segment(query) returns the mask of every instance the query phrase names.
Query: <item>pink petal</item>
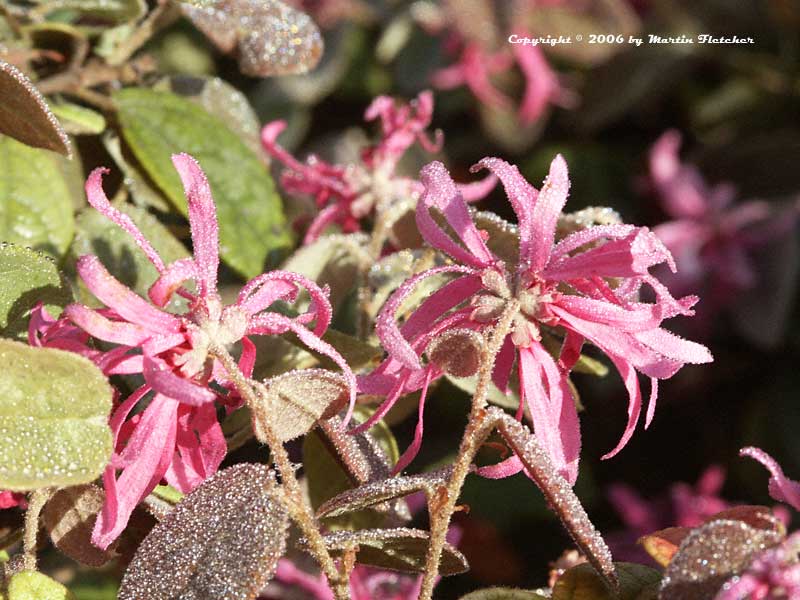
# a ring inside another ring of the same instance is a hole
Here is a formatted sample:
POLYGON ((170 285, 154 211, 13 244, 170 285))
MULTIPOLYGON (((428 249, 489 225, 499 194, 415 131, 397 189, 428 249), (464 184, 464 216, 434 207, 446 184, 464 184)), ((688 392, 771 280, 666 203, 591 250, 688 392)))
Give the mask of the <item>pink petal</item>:
MULTIPOLYGON (((351 429, 349 433, 356 435, 365 432, 383 418, 394 405, 404 391, 408 376, 407 374, 403 377, 381 380, 381 384, 390 383, 392 387, 385 393, 386 398, 366 421, 351 429)), ((359 382, 359 391, 366 393, 372 393, 364 391, 371 388, 368 381, 365 381, 365 389, 362 388, 359 382)))
POLYGON ((151 331, 161 333, 178 330, 181 322, 175 317, 154 307, 121 283, 108 272, 96 256, 84 255, 78 259, 76 267, 78 274, 93 294, 107 306, 111 308, 125 320, 146 328, 151 331))
POLYGON ((187 154, 173 155, 172 161, 181 179, 187 199, 193 246, 194 261, 197 269, 199 296, 204 297, 216 293, 219 256, 218 228, 216 210, 209 185, 206 177, 196 160, 187 154))
POLYGON ((98 516, 92 535, 92 543, 101 548, 105 549, 115 540, 127 525, 129 518, 135 507, 159 482, 165 473, 174 452, 178 403, 157 394, 144 413, 137 427, 141 436, 148 438, 148 443, 141 445, 141 451, 136 454, 116 481, 114 467, 108 467, 104 474, 104 485, 106 493, 106 500, 102 511, 98 516))
POLYGON ((241 341, 242 345, 242 350, 238 365, 241 372, 248 378, 252 378, 254 368, 256 360, 256 345, 247 337, 243 337, 241 341))
POLYGON ((163 307, 168 303, 174 293, 188 280, 197 280, 199 277, 197 267, 195 261, 189 257, 172 262, 169 266, 164 269, 159 277, 148 290, 148 294, 152 302, 158 306, 163 307))
POLYGON ((562 257, 583 246, 605 238, 612 239, 618 239, 626 237, 633 233, 637 228, 631 225, 619 224, 612 225, 600 225, 587 228, 569 235, 556 244, 552 251, 553 263, 555 258, 562 257))
MULTIPOLYGON (((616 447, 610 452, 601 457, 603 460, 611 458, 622 450, 632 436, 639 418, 641 410, 642 400, 641 392, 636 371, 630 363, 623 358, 606 352, 616 367, 622 377, 629 395, 628 418, 626 425, 621 438, 616 447)), ((652 405, 655 406, 655 399, 651 398, 652 405)))
POLYGON ((151 337, 153 333, 136 324, 122 321, 113 321, 104 317, 94 310, 79 304, 71 304, 64 309, 63 316, 69 319, 76 325, 94 337, 109 342, 133 347, 138 346, 151 337))
POLYGON ((144 361, 144 379, 155 391, 175 401, 192 406, 199 406, 203 404, 212 402, 218 397, 215 393, 206 387, 197 384, 177 375, 161 361, 145 356, 144 361))
POLYGON ((413 441, 400 457, 396 465, 392 470, 391 475, 395 475, 402 472, 413 460, 418 453, 421 446, 424 432, 424 407, 428 389, 431 380, 432 368, 426 369, 426 375, 418 403, 418 414, 413 441))
MULTIPOLYGON (((433 268, 418 274, 405 281, 392 295, 382 308, 376 322, 376 332, 384 347, 390 355, 411 369, 420 369, 419 357, 401 332, 396 320, 396 313, 404 301, 413 291, 418 283, 426 278, 444 273, 459 273, 472 274, 473 270, 466 267, 454 265, 433 268)), ((450 300, 438 295, 436 299, 422 314, 413 316, 414 323, 428 323, 441 315, 437 308, 438 300, 450 300)), ((460 291, 471 294, 470 287, 466 285, 466 289, 460 291)), ((467 294, 458 301, 466 300, 467 294)), ((416 330, 416 325, 409 329, 416 330)))
POLYGON ((473 172, 480 168, 486 168, 499 177, 504 187, 507 196, 517 217, 520 234, 520 257, 528 257, 530 253, 532 217, 539 192, 523 178, 516 166, 494 157, 486 157, 469 169, 473 172))
POLYGON ((557 78, 550 67, 540 47, 523 44, 514 44, 512 48, 517 62, 525 78, 525 89, 519 110, 520 121, 526 126, 536 122, 543 114, 548 104, 556 99, 561 91, 557 78))
POLYGON ((788 479, 784 474, 782 469, 778 463, 769 455, 759 448, 751 447, 747 447, 740 450, 740 456, 747 456, 759 462, 770 472, 769 489, 770 496, 777 501, 789 503, 796 510, 800 511, 800 482, 788 479))
POLYGON ((426 189, 417 204, 416 219, 420 232, 427 242, 451 256, 459 262, 476 267, 485 267, 496 260, 485 244, 480 234, 472 221, 465 203, 448 172, 442 163, 435 161, 423 167, 420 173, 420 179, 426 189), (434 207, 439 210, 455 233, 466 246, 466 250, 454 242, 450 236, 442 230, 429 212, 434 207))
POLYGON ((472 275, 464 277, 460 277, 447 283, 425 299, 406 320, 400 329, 405 339, 414 341, 420 333, 431 327, 432 319, 444 315, 450 310, 480 290, 482 283, 479 276, 472 275))
POLYGON ((492 479, 501 479, 515 475, 523 470, 523 466, 518 456, 513 455, 497 464, 481 467, 476 470, 477 474, 485 478, 492 479))
POLYGON ((701 364, 713 362, 713 356, 705 346, 682 338, 663 328, 657 328, 646 331, 641 331, 634 334, 635 338, 666 357, 685 364, 701 364))
POLYGON ((515 347, 510 336, 507 336, 495 358, 495 362, 492 375, 492 379, 497 388, 506 394, 510 394, 509 381, 516 355, 515 347))
POLYGON ((652 179, 663 200, 665 210, 674 218, 686 218, 697 219, 708 213, 709 207, 708 190, 699 173, 694 169, 681 164, 678 154, 681 142, 681 134, 673 129, 665 133, 654 143, 650 153, 650 170, 652 179))
POLYGON ((465 184, 457 182, 456 186, 464 201, 468 203, 476 202, 485 198, 496 186, 498 178, 493 172, 482 179, 477 181, 465 184))
POLYGON ((160 273, 164 270, 164 263, 154 248, 141 232, 129 216, 123 213, 111 205, 102 188, 102 176, 111 172, 106 168, 96 168, 90 174, 86 181, 85 188, 89 204, 129 234, 160 273))
POLYGON ((550 165, 550 171, 538 195, 531 217, 531 233, 530 250, 528 254, 520 255, 521 262, 527 262, 531 269, 537 272, 542 270, 549 260, 554 240, 556 225, 560 214, 567 200, 570 185, 568 175, 566 162, 561 155, 557 155, 550 165))
POLYGON ((341 204, 331 204, 320 211, 315 217, 306 232, 303 241, 303 245, 309 245, 318 240, 329 226, 340 221, 345 215, 349 214, 347 207, 341 204))
POLYGON ((184 493, 188 493, 216 472, 227 451, 226 441, 216 415, 216 410, 212 403, 197 407, 191 407, 183 405, 179 408, 178 424, 176 440, 176 450, 171 464, 165 475, 168 482, 184 493))

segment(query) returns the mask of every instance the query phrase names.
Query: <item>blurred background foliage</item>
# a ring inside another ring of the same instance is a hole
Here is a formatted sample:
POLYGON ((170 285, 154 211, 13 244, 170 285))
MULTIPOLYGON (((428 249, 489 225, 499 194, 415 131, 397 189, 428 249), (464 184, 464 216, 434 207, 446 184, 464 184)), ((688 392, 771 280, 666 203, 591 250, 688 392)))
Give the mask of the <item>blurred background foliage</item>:
MULTIPOLYGON (((618 32, 633 36, 696 34, 753 37, 752 45, 578 45, 543 48, 570 100, 567 107, 548 106, 534 123, 523 124, 513 110, 487 107, 464 88, 436 92, 434 125, 445 132, 444 158, 457 180, 469 180, 468 167, 484 156, 497 155, 517 164, 529 180, 538 185, 556 151, 567 157, 572 183, 570 211, 589 206, 612 206, 627 222, 654 226, 667 218, 647 181, 649 148, 664 131, 675 128, 684 135, 683 155, 710 183, 731 182, 740 199, 761 199, 780 207, 800 200, 800 2, 792 0, 641 0, 490 2, 451 1, 297 0, 292 3, 309 13, 323 32, 325 48, 320 65, 309 74, 260 79, 242 74, 235 59, 222 52, 172 6, 135 0, 4 0, 0 17, 0 58, 18 66, 36 82, 63 122, 74 121, 73 141, 79 161, 65 167, 64 190, 99 165, 118 165, 111 188, 125 181, 140 220, 187 239, 176 182, 159 180, 171 148, 152 150, 158 139, 182 139, 206 170, 219 203, 222 223, 241 221, 242 203, 225 208, 227 196, 284 205, 289 219, 303 210, 264 177, 237 179, 248 160, 266 160, 258 144, 259 126, 280 117, 290 124, 281 142, 301 155, 312 150, 331 160, 363 125, 363 110, 378 93, 409 98, 430 87, 433 72, 453 62, 447 43, 448 35, 484 35, 483 10, 495 20, 497 44, 504 44, 505 32, 518 25, 541 35, 618 32), (128 86, 169 90, 203 109, 190 115, 186 103, 171 109, 141 91, 117 91, 128 86), (168 22, 126 57, 124 49, 158 9, 168 22), (75 86, 58 78, 65 73, 98 78, 95 85, 75 86), (246 180, 254 188, 229 194, 222 189, 246 180)), ((626 417, 625 391, 617 377, 574 376, 582 401, 583 457, 577 491, 601 531, 615 531, 623 526, 605 494, 610 483, 627 482, 647 498, 661 496, 674 481, 694 482, 711 463, 728 470, 722 495, 734 501, 768 503, 765 473, 756 464, 736 458, 739 447, 756 444, 774 455, 791 477, 800 475, 800 314, 792 301, 797 259, 797 231, 792 231, 787 250, 771 250, 759 259, 762 297, 776 293, 775 277, 790 280, 779 289, 789 310, 770 341, 745 335, 735 321, 752 315, 721 310, 702 333, 687 326, 686 334, 704 336, 716 359, 711 366, 686 368, 662 386, 656 418, 648 431, 638 431, 623 452, 609 462, 598 458, 615 445, 626 417)), ((535 587, 546 583, 548 566, 570 543, 533 485, 521 475, 501 482, 470 478, 462 497, 469 510, 456 518, 463 530, 461 548, 471 562, 471 573, 443 581, 436 594, 451 599, 480 585, 505 584, 535 587)), ((425 445, 411 469, 426 469, 450 460, 464 426, 469 397, 449 382, 439 384, 427 404, 425 445)), ((227 240, 229 282, 279 261, 292 243, 282 221, 266 218, 243 237, 239 230, 227 240)), ((142 264, 86 225, 89 215, 79 214, 72 251, 41 245, 67 267, 81 248, 105 254, 138 290, 142 264)), ((69 574, 78 600, 114 598, 114 573, 69 574)), ((408 408, 394 410, 389 419, 401 449, 412 439, 414 422, 408 408)), ((512 97, 520 97, 520 75, 512 68, 498 75, 496 83, 512 97)), ((478 206, 510 216, 499 189, 478 206)), ((256 457, 257 449, 247 445, 229 455, 229 463, 256 457)), ((166 238, 164 256, 179 257, 186 251, 166 238)), ((421 155, 404 166, 410 174, 428 158, 421 155)), ((0 180, 8 177, 9 163, 0 158, 0 180)), ((69 568, 52 556, 51 572, 69 568)), ((766 314, 767 328, 783 316, 766 314)), ((83 207, 79 189, 69 197, 83 207)))

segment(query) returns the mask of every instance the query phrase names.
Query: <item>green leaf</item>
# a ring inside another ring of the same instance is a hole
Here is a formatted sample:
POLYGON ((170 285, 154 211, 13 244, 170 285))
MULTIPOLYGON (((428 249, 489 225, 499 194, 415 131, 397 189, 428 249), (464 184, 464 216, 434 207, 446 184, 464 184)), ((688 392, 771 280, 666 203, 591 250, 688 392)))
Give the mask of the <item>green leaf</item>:
POLYGON ((27 146, 9 137, 0 136, 0 225, 0 240, 27 246, 57 258, 65 253, 74 234, 73 206, 69 187, 57 156, 47 151, 27 146))
MULTIPOLYGON (((424 571, 429 535, 427 531, 406 528, 339 531, 324 536, 324 541, 332 556, 337 558, 350 549, 356 550, 356 559, 358 563, 392 570, 417 573, 424 571)), ((444 576, 460 574, 468 570, 468 564, 465 557, 453 546, 446 542, 443 549, 440 565, 440 573, 444 576)))
POLYGON ((0 60, 0 96, 3 100, 0 106, 0 134, 8 135, 29 146, 51 150, 67 156, 71 155, 71 146, 66 133, 54 116, 40 93, 26 76, 14 66, 0 60))
POLYGON ((75 600, 74 596, 70 593, 68 589, 61 584, 41 573, 33 571, 23 571, 12 576, 8 584, 7 594, 8 600, 75 600))
POLYGON ((115 94, 124 138, 145 170, 183 214, 187 215, 187 206, 180 180, 170 161, 171 153, 187 152, 196 158, 207 175, 216 202, 220 228, 220 249, 222 258, 237 271, 248 278, 262 273, 267 260, 274 264, 291 244, 291 236, 285 222, 282 206, 271 178, 259 158, 222 121, 191 101, 169 93, 130 88, 115 94))
POLYGON ((102 18, 118 23, 132 21, 140 17, 146 12, 147 4, 142 0, 40 0, 41 7, 35 12, 45 15, 56 10, 71 10, 76 11, 84 15, 102 18))
POLYGON ((498 587, 493 587, 475 591, 461 597, 460 600, 546 600, 550 597, 533 590, 525 590, 516 588, 498 587))
POLYGON ((619 581, 619 590, 617 595, 606 586, 602 577, 587 563, 580 564, 566 571, 557 581, 553 588, 552 600, 655 600, 658 595, 658 589, 661 578, 661 572, 646 566, 632 563, 619 562, 614 563, 619 581))
POLYGON ((284 554, 289 522, 287 511, 280 499, 272 472, 265 465, 241 463, 219 472, 190 493, 154 527, 139 547, 123 579, 118 598, 122 600, 138 600, 146 598, 231 598, 251 600, 257 596, 271 578, 279 558, 284 554))
MULTIPOLYGON (((130 235, 92 207, 88 207, 78 215, 76 222, 76 234, 70 252, 70 259, 75 260, 86 253, 98 256, 105 267, 119 280, 142 296, 147 298, 147 292, 158 276, 158 272, 130 235)), ((189 256, 187 250, 177 238, 147 210, 125 203, 115 203, 115 207, 130 217, 143 234, 152 244, 166 264, 189 256)), ((97 305, 97 302, 83 284, 79 282, 79 296, 83 303, 97 305)), ((176 311, 185 307, 185 300, 177 296, 168 305, 166 309, 176 311)))
POLYGON ((53 260, 32 250, 10 244, 0 243, 0 336, 26 338, 29 310, 38 302, 42 302, 51 315, 58 316, 64 306, 72 301, 72 294, 68 284, 59 272, 53 260))
POLYGON ((106 121, 102 114, 90 109, 71 103, 60 103, 51 105, 52 111, 58 118, 67 133, 75 135, 96 135, 102 133, 106 127, 106 121))
POLYGON ((112 436, 107 421, 112 403, 112 389, 102 372, 88 360, 74 353, 54 349, 34 348, 9 340, 0 340, 0 362, 3 366, 0 376, 0 489, 23 491, 45 487, 73 485, 90 482, 99 476, 109 459, 112 449, 112 436))

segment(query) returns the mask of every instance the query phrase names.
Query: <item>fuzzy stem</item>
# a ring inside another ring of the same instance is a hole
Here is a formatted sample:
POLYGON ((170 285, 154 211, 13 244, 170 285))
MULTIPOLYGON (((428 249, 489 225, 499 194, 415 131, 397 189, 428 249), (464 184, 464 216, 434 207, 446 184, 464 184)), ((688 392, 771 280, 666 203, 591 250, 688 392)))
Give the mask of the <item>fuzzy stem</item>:
POLYGON ((48 488, 42 488, 32 492, 28 500, 28 507, 25 516, 23 542, 23 568, 27 571, 32 571, 36 570, 37 564, 36 552, 40 513, 46 503, 52 495, 52 491, 48 488))
POLYGON ((268 416, 262 409, 263 403, 260 399, 256 382, 247 379, 241 371, 233 357, 223 348, 215 345, 210 348, 210 353, 218 359, 249 406, 261 434, 271 450, 271 459, 276 466, 281 476, 281 484, 290 514, 308 541, 308 549, 317 560, 330 585, 336 600, 350 600, 348 578, 341 574, 326 547, 323 538, 311 509, 304 500, 304 496, 287 451, 270 424, 268 416))
POLYGON ((431 600, 434 588, 439 572, 439 566, 448 528, 459 496, 475 455, 495 424, 493 420, 487 419, 486 408, 487 400, 495 358, 512 326, 514 317, 520 308, 517 300, 510 300, 492 332, 488 343, 484 348, 482 354, 482 365, 472 402, 472 407, 451 476, 438 504, 431 503, 430 512, 430 540, 426 556, 426 565, 420 592, 419 600, 431 600))

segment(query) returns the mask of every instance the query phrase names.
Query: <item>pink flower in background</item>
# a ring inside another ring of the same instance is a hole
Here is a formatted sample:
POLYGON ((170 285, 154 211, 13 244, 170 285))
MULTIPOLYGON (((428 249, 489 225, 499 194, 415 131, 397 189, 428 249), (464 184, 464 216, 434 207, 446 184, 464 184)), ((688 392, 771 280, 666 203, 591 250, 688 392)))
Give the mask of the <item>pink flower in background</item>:
MULTIPOLYGON (((556 74, 550 66, 540 46, 518 43, 510 43, 496 51, 487 50, 480 42, 464 38, 454 32, 447 41, 445 48, 458 56, 456 63, 435 72, 430 83, 437 89, 448 90, 466 86, 481 103, 497 109, 512 109, 514 102, 492 82, 492 76, 506 72, 516 64, 525 79, 524 91, 517 110, 519 121, 524 125, 530 125, 540 119, 549 105, 570 106, 572 96, 561 85, 556 74)), ((522 40, 529 36, 524 30, 513 32, 509 39, 522 40)))
MULTIPOLYGON (((365 111, 365 121, 380 120, 382 134, 378 142, 362 152, 361 162, 346 166, 332 165, 312 155, 302 164, 277 143, 277 138, 287 125, 282 121, 274 121, 266 125, 262 131, 262 141, 266 152, 286 166, 280 180, 284 188, 290 194, 309 195, 313 197, 320 211, 307 230, 304 240, 305 244, 313 242, 331 225, 338 225, 345 234, 361 230, 361 220, 371 216, 379 203, 382 211, 394 203, 410 200, 416 201, 421 192, 421 184, 414 179, 396 174, 398 162, 417 141, 426 152, 436 153, 441 147, 442 137, 440 131, 432 141, 425 132, 431 121, 433 113, 433 94, 427 91, 421 93, 413 103, 397 105, 389 96, 378 96, 365 111)), ((494 178, 481 183, 465 186, 464 193, 473 200, 483 198, 494 186, 494 178)))
POLYGON ((340 354, 320 338, 330 323, 331 308, 325 291, 298 274, 276 271, 263 274, 244 285, 234 305, 224 306, 217 290, 217 273, 219 262, 216 210, 206 177, 194 159, 184 154, 172 156, 187 196, 194 256, 166 265, 129 217, 109 204, 101 186, 104 169, 95 169, 87 179, 86 190, 90 204, 131 235, 160 274, 149 290, 149 300, 140 297, 112 276, 96 256, 84 255, 77 262, 77 273, 92 293, 108 308, 96 310, 77 303, 67 306, 60 320, 54 322, 44 311, 35 312, 31 325, 30 342, 80 352, 102 366, 107 374, 142 374, 145 383, 115 408, 110 421, 116 449, 103 477, 107 500, 96 524, 92 541, 104 549, 121 533, 136 505, 163 479, 187 493, 216 471, 226 452, 226 443, 217 416, 215 400, 231 404, 234 398, 210 387, 211 381, 230 388, 224 370, 208 355, 211 344, 242 344, 240 367, 249 376, 255 361, 255 347, 247 336, 295 333, 307 346, 332 358, 340 366, 351 385, 351 411, 355 395, 355 379, 340 354), (307 289, 313 301, 308 312, 293 319, 266 309, 277 300, 293 300, 301 288, 307 289), (188 300, 188 313, 179 316, 162 310, 176 293, 188 300), (92 354, 86 343, 86 335, 116 346, 109 352, 92 354), (193 292, 183 286, 189 280, 195 284, 193 292))
POLYGON ((0 490, 0 510, 18 507, 22 508, 26 508, 25 494, 0 490))
POLYGON ((763 277, 754 258, 754 252, 787 236, 796 225, 797 208, 779 212, 762 200, 734 203, 735 191, 730 184, 708 185, 695 167, 680 162, 679 154, 681 135, 673 130, 662 135, 650 151, 650 178, 665 211, 673 220, 655 227, 654 231, 672 253, 678 266, 676 274, 664 274, 665 281, 676 294, 702 294, 705 313, 710 315, 720 308, 733 305, 742 299, 742 291, 757 290, 763 295, 774 294, 776 290, 758 289, 763 277))
MULTIPOLYGON (((406 281, 385 304, 377 320, 377 334, 390 356, 371 374, 358 379, 361 393, 384 395, 387 399, 361 428, 369 427, 390 409, 401 395, 422 389, 415 440, 397 465, 398 471, 408 464, 422 443, 424 402, 428 384, 443 372, 435 362, 423 363, 422 356, 433 340, 456 332, 489 331, 513 301, 517 302, 512 329, 496 358, 493 377, 500 390, 507 390, 515 362, 521 389, 520 418, 526 404, 532 417, 535 433, 566 480, 576 481, 580 448, 580 429, 575 403, 567 378, 586 340, 596 345, 611 359, 625 382, 629 397, 628 422, 618 445, 603 458, 609 458, 621 450, 630 438, 640 417, 642 400, 637 371, 651 379, 651 395, 644 426, 648 426, 654 415, 658 380, 669 378, 685 364, 711 362, 712 356, 704 346, 682 339, 659 326, 663 320, 678 315, 691 315, 695 296, 676 300, 648 270, 658 263, 673 264, 670 254, 649 230, 628 225, 594 226, 575 233, 556 243, 554 232, 569 190, 566 162, 558 155, 540 192, 523 179, 517 168, 497 158, 485 158, 472 169, 488 168, 501 179, 519 223, 519 263, 507 265, 487 247, 485 233, 478 230, 459 191, 441 162, 430 163, 420 172, 425 191, 417 204, 416 221, 425 241, 454 260, 451 264, 424 271, 406 281), (452 274, 455 278, 427 297, 400 326, 395 313, 421 281, 440 274, 452 274), (555 335, 563 339, 560 355, 555 359, 545 348, 541 339, 555 335), (644 284, 656 295, 653 303, 640 302, 638 294, 644 284), (432 214, 441 215, 448 226, 446 232, 432 214)), ((487 476, 506 476, 523 468, 514 456, 500 464, 480 471, 487 476)))
POLYGON ((643 536, 668 527, 696 527, 702 524, 710 517, 733 506, 720 496, 726 474, 722 467, 714 465, 704 471, 695 485, 679 482, 672 484, 667 493, 651 500, 646 500, 631 487, 622 483, 610 485, 607 494, 611 504, 626 527, 624 531, 613 533, 607 536, 607 540, 616 559, 637 562, 649 562, 649 555, 637 544, 637 540, 643 536))
POLYGON ((742 574, 735 576, 725 583, 715 597, 715 600, 771 600, 800 598, 800 532, 796 532, 784 540, 780 545, 767 549, 755 557, 742 574))
POLYGON ((769 480, 769 493, 772 498, 780 502, 787 503, 796 510, 800 511, 800 482, 789 479, 785 476, 779 464, 769 455, 761 449, 753 447, 747 447, 740 450, 740 456, 747 456, 759 462, 769 471, 771 476, 769 480))

